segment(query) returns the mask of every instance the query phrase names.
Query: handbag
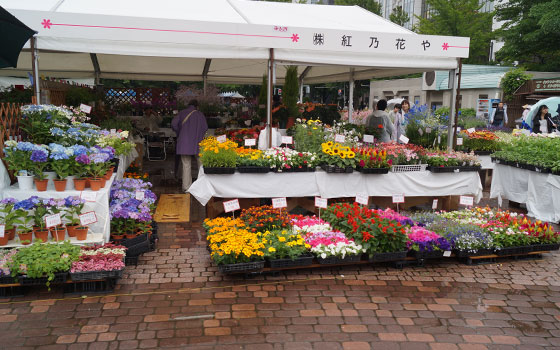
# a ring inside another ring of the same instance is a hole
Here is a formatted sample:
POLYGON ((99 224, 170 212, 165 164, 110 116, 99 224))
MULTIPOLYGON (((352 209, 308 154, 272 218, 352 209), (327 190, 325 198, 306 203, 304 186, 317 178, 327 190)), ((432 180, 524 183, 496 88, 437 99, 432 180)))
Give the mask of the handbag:
POLYGON ((192 111, 187 115, 187 117, 182 121, 181 125, 184 125, 195 111, 196 111, 196 109, 192 111))

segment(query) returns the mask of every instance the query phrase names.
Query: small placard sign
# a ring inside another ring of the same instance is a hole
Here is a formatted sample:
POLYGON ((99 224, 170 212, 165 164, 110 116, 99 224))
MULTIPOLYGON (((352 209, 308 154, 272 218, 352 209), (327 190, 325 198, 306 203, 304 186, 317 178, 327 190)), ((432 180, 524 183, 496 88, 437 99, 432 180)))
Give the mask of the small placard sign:
POLYGON ((254 139, 246 139, 244 140, 245 144, 245 146, 249 147, 251 146, 255 146, 256 144, 256 139, 252 138, 254 139))
POLYGON ((324 198, 319 197, 315 197, 315 207, 326 209, 328 205, 328 200, 324 198))
POLYGON ((393 194, 392 197, 392 202, 396 204, 397 203, 403 203, 405 202, 405 198, 404 194, 393 194))
POLYGON ((409 138, 403 135, 400 135, 399 140, 400 141, 405 144, 408 144, 409 140, 409 138))
POLYGON ((3 238, 5 234, 5 225, 0 225, 0 238, 3 238))
POLYGON ((468 133, 473 133, 477 130, 474 128, 469 128, 467 129, 468 133))
POLYGON ((435 210, 437 209, 438 205, 438 199, 434 199, 432 205, 432 209, 435 210))
POLYGON ((374 136, 372 135, 364 134, 363 137, 363 142, 366 143, 374 143, 374 136))
POLYGON ((239 199, 235 199, 233 200, 223 202, 224 210, 226 213, 235 211, 240 209, 239 199))
POLYGON ((58 214, 46 215, 44 218, 47 229, 48 228, 54 227, 62 224, 61 216, 60 213, 56 213, 58 214))
POLYGON ((345 141, 345 135, 337 134, 335 136, 335 142, 340 143, 344 143, 345 141))
POLYGON ((277 209, 286 208, 287 206, 287 202, 286 197, 282 197, 278 198, 273 198, 272 200, 272 204, 273 208, 277 209))
POLYGON ((474 202, 474 198, 471 196, 460 196, 460 199, 459 204, 462 205, 469 206, 473 206, 474 202))
POLYGON ((90 114, 91 112, 92 107, 88 105, 84 104, 80 104, 80 111, 81 111, 87 114, 90 114))
POLYGON ((282 136, 281 143, 284 144, 291 144, 293 143, 293 139, 292 136, 282 136))
POLYGON ((226 141, 227 140, 226 135, 221 135, 217 137, 217 141, 220 143, 222 143, 226 141))
POLYGON ((82 226, 86 226, 97 222, 98 221, 96 215, 94 211, 90 211, 92 212, 89 212, 79 215, 80 223, 82 226))
POLYGON ((140 201, 144 200, 145 196, 145 192, 143 191, 136 191, 135 196, 136 200, 140 200, 140 201))
POLYGON ((458 146, 463 145, 463 138, 457 138, 457 144, 458 146))
POLYGON ((97 192, 93 191, 82 191, 80 194, 80 198, 87 202, 96 202, 97 196, 97 192))
POLYGON ((443 256, 446 257, 450 257, 451 255, 451 251, 444 251, 443 256))
POLYGON ((369 196, 367 194, 363 194, 357 194, 355 200, 356 203, 363 205, 368 205, 369 200, 369 196))

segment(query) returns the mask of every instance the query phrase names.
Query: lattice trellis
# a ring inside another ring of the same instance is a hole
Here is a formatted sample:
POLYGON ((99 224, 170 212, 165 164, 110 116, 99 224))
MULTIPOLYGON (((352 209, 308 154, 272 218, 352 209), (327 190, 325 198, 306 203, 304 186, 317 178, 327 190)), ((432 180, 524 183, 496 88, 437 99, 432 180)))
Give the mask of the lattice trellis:
POLYGON ((11 139, 17 140, 21 140, 21 134, 18 123, 21 116, 21 109, 22 104, 10 103, 1 103, 0 106, 0 156, 3 156, 4 142, 11 139))
POLYGON ((147 109, 151 109, 162 114, 170 114, 176 107, 176 100, 170 89, 164 88, 105 88, 105 102, 108 107, 121 113, 132 112, 140 112, 147 109))

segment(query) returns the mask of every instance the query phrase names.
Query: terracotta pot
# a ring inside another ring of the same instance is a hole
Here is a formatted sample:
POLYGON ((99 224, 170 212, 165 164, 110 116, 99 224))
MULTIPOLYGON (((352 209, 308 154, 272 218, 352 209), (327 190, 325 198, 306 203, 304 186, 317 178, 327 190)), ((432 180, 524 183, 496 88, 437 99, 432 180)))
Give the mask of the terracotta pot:
POLYGON ((75 228, 76 236, 76 237, 78 241, 82 241, 86 240, 89 228, 86 226, 80 226, 75 228))
POLYGON ((74 186, 75 190, 79 191, 83 191, 86 187, 86 184, 87 180, 85 179, 74 179, 74 186))
POLYGON ((64 192, 66 189, 67 180, 66 179, 60 180, 56 179, 58 180, 53 180, 54 182, 54 186, 56 191, 59 192, 64 192))
POLYGON ((9 240, 13 240, 15 237, 16 228, 14 227, 15 228, 5 230, 5 235, 9 237, 8 238, 9 240))
POLYGON ((107 179, 106 181, 106 179, 102 177, 103 178, 99 178, 99 179, 101 182, 101 188, 104 188, 106 184, 107 179))
POLYGON ((86 178, 86 181, 85 188, 90 188, 90 183, 89 179, 91 178, 86 178))
POLYGON ((138 233, 126 233, 124 236, 128 239, 132 239, 137 237, 140 234, 138 233))
POLYGON ((67 225, 66 227, 68 234, 69 237, 76 237, 76 229, 81 225, 67 225))
POLYGON ((45 191, 47 190, 48 180, 49 179, 40 180, 38 179, 34 179, 35 184, 37 191, 41 191, 39 192, 45 191))
POLYGON ((66 231, 65 227, 53 227, 55 228, 51 228, 51 234, 54 240, 57 241, 64 241, 66 233, 66 231))
POLYGON ((0 246, 4 246, 7 245, 8 241, 9 241, 9 237, 6 233, 6 231, 3 237, 0 237, 0 246))
POLYGON ((117 240, 119 241, 123 239, 124 237, 124 235, 122 234, 118 234, 114 233, 116 234, 111 234, 112 241, 113 240, 117 240))
POLYGON ((89 181, 91 188, 92 191, 98 191, 101 189, 102 185, 101 180, 98 178, 90 178, 89 181))
POLYGON ((27 245, 31 244, 33 237, 33 232, 31 231, 27 232, 24 232, 26 233, 20 232, 18 234, 19 238, 22 245, 27 245))
POLYGON ((48 242, 49 230, 45 228, 46 229, 38 229, 34 231, 34 235, 36 240, 40 239, 43 242, 48 242))
POLYGON ((108 180, 106 181, 110 180, 113 174, 113 168, 111 168, 104 176, 105 180, 108 180))

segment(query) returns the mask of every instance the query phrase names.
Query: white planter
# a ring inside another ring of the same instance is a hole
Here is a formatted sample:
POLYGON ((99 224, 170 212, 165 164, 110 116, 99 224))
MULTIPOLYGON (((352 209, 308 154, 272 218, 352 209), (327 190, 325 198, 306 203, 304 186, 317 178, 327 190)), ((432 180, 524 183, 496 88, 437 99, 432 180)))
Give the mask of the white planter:
POLYGON ((74 182, 75 176, 71 176, 73 175, 66 177, 67 182, 66 185, 66 189, 67 191, 72 190, 74 190, 74 182))
POLYGON ((34 176, 17 176, 19 189, 22 190, 32 190, 33 188, 34 180, 34 176))
POLYGON ((44 173, 46 177, 49 181, 48 182, 48 186, 54 186, 54 184, 53 180, 57 178, 57 176, 55 172, 50 171, 48 172, 44 172, 44 173))

